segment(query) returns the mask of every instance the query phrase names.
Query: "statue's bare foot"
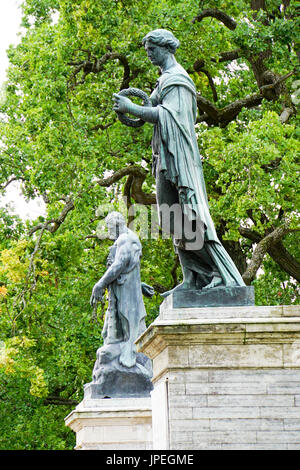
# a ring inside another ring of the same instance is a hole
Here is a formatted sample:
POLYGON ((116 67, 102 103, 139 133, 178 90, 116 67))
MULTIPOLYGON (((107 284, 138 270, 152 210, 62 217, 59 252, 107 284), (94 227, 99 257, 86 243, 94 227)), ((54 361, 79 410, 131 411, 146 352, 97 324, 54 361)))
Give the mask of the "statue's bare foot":
POLYGON ((203 286, 203 290, 217 287, 218 286, 222 285, 222 278, 219 276, 214 276, 212 280, 209 284, 204 287, 203 286))
POLYGON ((194 284, 186 283, 188 282, 183 282, 174 288, 161 294, 161 296, 165 298, 176 291, 184 289, 194 289, 196 288, 194 284))

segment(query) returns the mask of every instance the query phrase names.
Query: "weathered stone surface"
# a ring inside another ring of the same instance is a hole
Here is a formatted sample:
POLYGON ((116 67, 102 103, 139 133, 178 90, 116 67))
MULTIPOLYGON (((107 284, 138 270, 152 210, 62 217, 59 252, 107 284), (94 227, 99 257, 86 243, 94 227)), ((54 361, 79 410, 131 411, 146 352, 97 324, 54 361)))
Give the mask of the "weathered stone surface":
POLYGON ((271 321, 276 321, 276 317, 295 318, 300 317, 300 305, 291 305, 287 306, 283 305, 265 306, 223 306, 218 308, 212 307, 200 307, 178 308, 173 308, 172 297, 170 296, 164 300, 160 306, 160 314, 156 321, 185 320, 203 320, 208 319, 211 321, 215 320, 218 321, 222 320, 245 319, 251 320, 268 318, 271 321))
MULTIPOLYGON (((212 419, 208 422, 210 422, 210 430, 214 431, 230 431, 234 429, 238 431, 242 431, 246 429, 249 430, 256 430, 260 428, 261 419, 247 419, 235 418, 237 419, 230 418, 224 419, 212 419)), ((282 424, 280 429, 283 429, 283 424, 282 424)))
POLYGON ((294 406, 294 398, 291 396, 281 395, 283 396, 275 395, 258 395, 226 395, 208 396, 208 406, 214 406, 219 407, 230 406, 234 407, 235 406, 294 406))
POLYGON ((178 309, 170 310, 170 305, 166 303, 159 316, 137 340, 138 348, 154 361, 154 379, 157 374, 158 361, 162 360, 176 367, 175 352, 175 347, 179 347, 181 354, 176 355, 181 362, 181 366, 192 366, 194 360, 197 367, 260 367, 263 354, 265 367, 300 367, 300 327, 299 306, 294 306, 294 316, 289 308, 289 316, 282 316, 283 311, 282 306, 278 308, 270 307, 269 317, 266 306, 262 308, 260 317, 260 307, 235 307, 227 308, 225 320, 220 318, 219 308, 211 309, 178 309), (253 315, 252 319, 248 309, 253 309, 253 315), (216 310, 217 316, 213 316, 216 310), (247 313, 246 318, 242 315, 247 313), (187 318, 189 312, 191 317, 187 318), (272 316, 274 311, 276 315, 272 316))
POLYGON ((211 309, 187 309, 209 311, 213 318, 185 318, 181 321, 179 314, 169 311, 171 319, 157 319, 137 342, 138 349, 150 351, 153 358, 154 386, 150 399, 144 398, 152 407, 152 435, 150 430, 151 410, 136 405, 142 400, 138 398, 128 400, 125 408, 123 398, 95 400, 87 396, 73 415, 73 429, 77 428, 78 448, 100 449, 133 449, 150 448, 149 440, 140 440, 141 430, 153 439, 153 449, 169 450, 208 450, 212 449, 227 450, 272 450, 300 448, 300 385, 299 342, 300 324, 299 307, 289 308, 289 315, 284 316, 284 306, 270 308, 269 316, 266 307, 256 307, 240 307, 245 312, 253 308, 256 316, 238 317, 238 307, 232 307, 235 316, 224 319, 215 318, 211 309), (97 432, 102 439, 101 444, 96 443, 97 432), (132 434, 128 426, 133 426, 132 434), (116 430, 116 422, 120 429, 116 430))
POLYGON ((168 434, 169 430, 168 427, 169 423, 168 400, 168 391, 167 384, 164 380, 161 383, 157 382, 156 386, 151 394, 152 410, 152 428, 154 423, 155 432, 153 432, 153 448, 159 450, 168 449, 168 434))
POLYGON ((241 383, 247 386, 248 385, 256 381, 265 384, 267 388, 270 384, 277 385, 295 382, 300 382, 300 369, 273 369, 244 369, 222 370, 208 370, 208 382, 217 383, 229 383, 233 385, 241 383))
MULTIPOLYGON (((214 397, 215 398, 219 395, 224 398, 224 397, 233 395, 232 399, 238 401, 241 396, 241 400, 244 395, 249 395, 253 396, 262 395, 266 394, 267 388, 266 384, 262 382, 258 382, 244 383, 225 383, 219 382, 204 384, 203 383, 191 382, 186 384, 186 392, 188 395, 201 394, 214 397)), ((255 375, 253 375, 253 380, 255 380, 255 375)))
POLYGON ((249 444, 243 443, 245 444, 240 444, 234 443, 236 444, 221 444, 221 449, 224 450, 285 450, 289 449, 288 445, 287 444, 283 444, 277 443, 278 444, 261 443, 249 444))
POLYGON ((300 369, 300 343, 299 338, 295 338, 293 342, 293 340, 288 343, 283 345, 283 354, 284 366, 288 368, 291 367, 299 367, 300 369))
POLYGON ((244 431, 234 432, 224 431, 220 432, 216 431, 212 431, 208 432, 206 431, 204 432, 193 432, 193 440, 195 444, 201 448, 208 444, 215 444, 219 443, 223 444, 230 443, 238 444, 243 443, 247 444, 256 442, 256 431, 244 431))
POLYGON ((300 420, 294 419, 284 419, 283 422, 285 431, 286 430, 291 430, 300 431, 300 420))
POLYGON ((276 317, 300 317, 300 306, 295 305, 291 306, 284 306, 280 305, 276 306, 223 306, 218 308, 210 307, 205 307, 175 308, 172 307, 172 297, 168 296, 162 303, 160 307, 160 314, 158 318, 159 321, 164 320, 199 320, 208 319, 212 320, 241 319, 254 319, 259 318, 261 319, 266 318, 275 321, 276 317))
MULTIPOLYGON (((137 342, 138 350, 150 352, 154 367, 154 389, 152 396, 156 394, 158 385, 164 392, 164 400, 153 401, 153 406, 164 403, 164 447, 155 447, 160 444, 154 441, 154 448, 197 450, 223 449, 262 450, 297 449, 300 444, 300 362, 300 326, 299 305, 287 309, 283 306, 267 307, 248 306, 244 307, 210 308, 171 309, 167 298, 159 316, 137 342)), ((153 435, 161 426, 160 415, 156 410, 153 422, 153 435)))
POLYGON ((260 368, 264 363, 264 367, 279 367, 283 366, 282 349, 281 345, 250 345, 246 344, 240 345, 211 345, 192 345, 189 349, 189 365, 193 365, 195 367, 223 367, 232 368, 255 367, 260 368))
POLYGON ((151 402, 151 398, 136 398, 135 400, 124 398, 117 399, 84 399, 65 419, 66 425, 76 432, 76 445, 75 449, 86 450, 125 450, 129 449, 138 450, 152 449, 152 423, 151 402))

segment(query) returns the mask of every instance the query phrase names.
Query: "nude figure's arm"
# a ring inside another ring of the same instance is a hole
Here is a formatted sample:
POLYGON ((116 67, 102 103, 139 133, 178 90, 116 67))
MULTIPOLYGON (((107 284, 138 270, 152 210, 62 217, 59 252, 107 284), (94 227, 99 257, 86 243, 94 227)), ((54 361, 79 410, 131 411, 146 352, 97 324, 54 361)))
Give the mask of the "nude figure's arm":
POLYGON ((124 240, 118 247, 116 253, 114 262, 112 264, 98 282, 94 286, 91 297, 90 302, 92 306, 99 300, 102 298, 103 292, 107 286, 117 279, 122 272, 127 266, 130 260, 131 253, 130 250, 130 241, 124 240))

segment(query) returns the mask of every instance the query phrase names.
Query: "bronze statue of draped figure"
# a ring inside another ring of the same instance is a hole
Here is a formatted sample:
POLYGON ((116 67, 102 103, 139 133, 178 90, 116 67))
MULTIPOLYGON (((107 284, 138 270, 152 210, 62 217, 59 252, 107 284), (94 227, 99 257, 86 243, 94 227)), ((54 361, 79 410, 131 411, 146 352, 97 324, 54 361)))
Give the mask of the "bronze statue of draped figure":
POLYGON ((119 115, 128 113, 146 122, 154 124, 154 130, 152 142, 153 166, 153 171, 156 181, 156 189, 158 210, 161 221, 163 214, 163 207, 170 207, 177 203, 181 208, 183 218, 192 223, 201 221, 196 226, 203 229, 203 241, 202 246, 195 249, 188 248, 185 238, 178 239, 175 223, 169 223, 175 249, 178 253, 183 273, 183 282, 172 290, 165 293, 165 297, 173 292, 183 290, 210 290, 217 287, 227 287, 246 286, 238 270, 218 238, 210 213, 202 167, 195 129, 197 109, 195 85, 185 70, 176 60, 174 54, 180 43, 169 30, 158 29, 147 34, 142 41, 151 63, 160 67, 161 74, 150 97, 152 106, 140 106, 135 104, 128 98, 119 94, 114 94, 114 109, 119 115))

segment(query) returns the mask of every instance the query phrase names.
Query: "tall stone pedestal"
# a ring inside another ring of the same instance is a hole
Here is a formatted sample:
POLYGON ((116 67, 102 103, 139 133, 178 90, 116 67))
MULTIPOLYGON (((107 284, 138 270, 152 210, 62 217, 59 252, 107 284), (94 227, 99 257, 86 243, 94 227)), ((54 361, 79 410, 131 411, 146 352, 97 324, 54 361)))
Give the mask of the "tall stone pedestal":
POLYGON ((159 316, 137 341, 138 350, 144 353, 153 360, 152 424, 153 430, 153 449, 192 450, 205 449, 300 449, 300 310, 298 306, 253 307, 173 308, 171 295, 163 302, 159 316))
POLYGON ((143 450, 152 449, 151 400, 149 396, 149 398, 87 399, 85 398, 65 419, 65 424, 71 428, 76 434, 76 450, 143 450))

